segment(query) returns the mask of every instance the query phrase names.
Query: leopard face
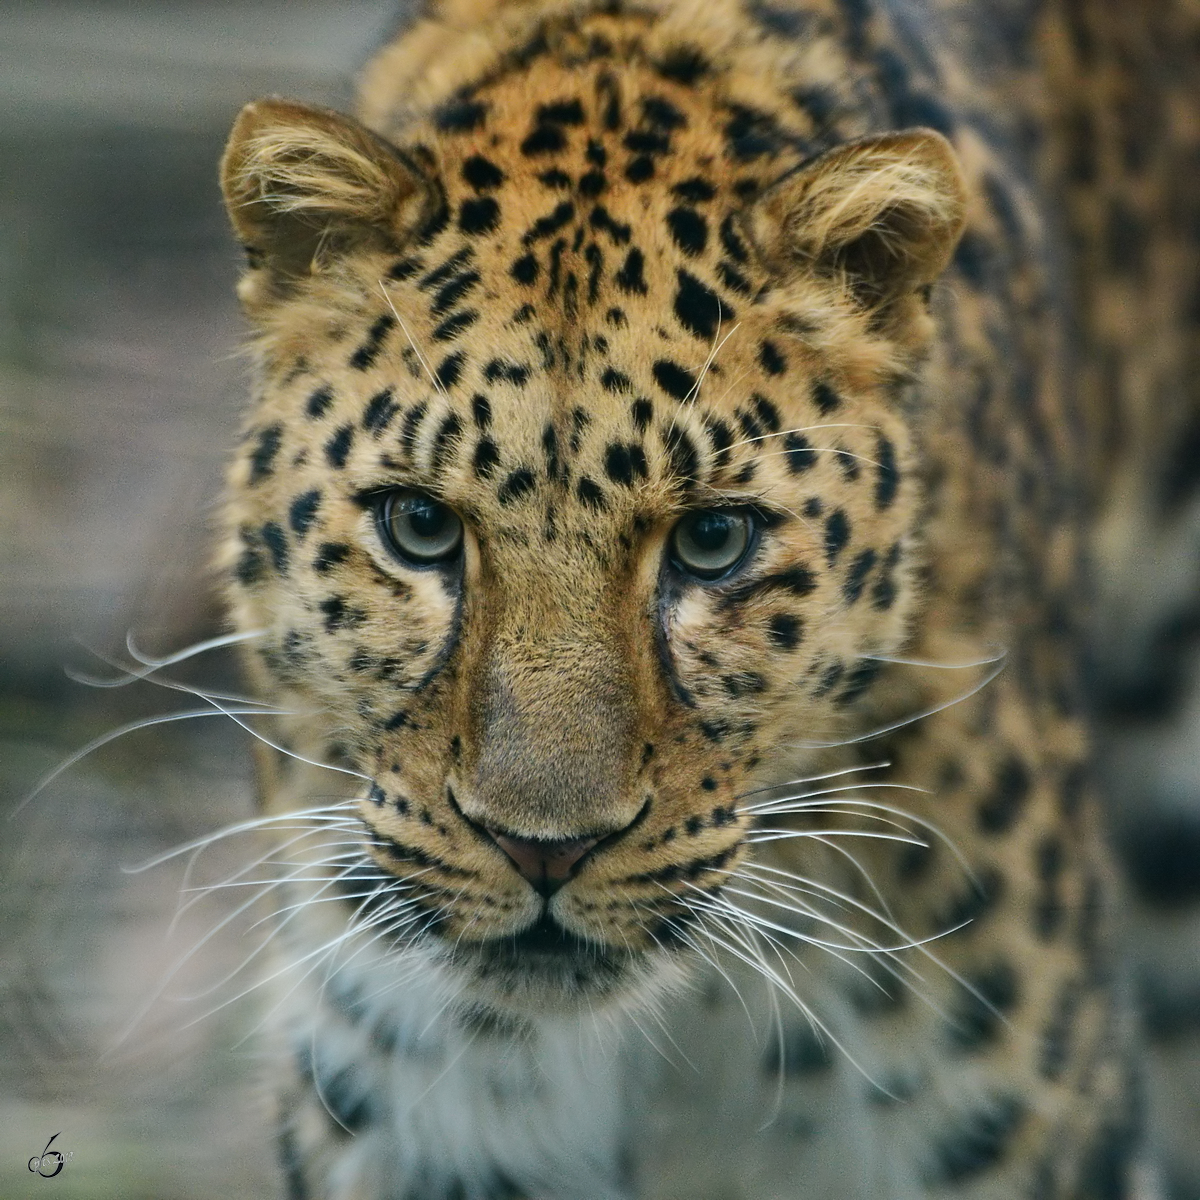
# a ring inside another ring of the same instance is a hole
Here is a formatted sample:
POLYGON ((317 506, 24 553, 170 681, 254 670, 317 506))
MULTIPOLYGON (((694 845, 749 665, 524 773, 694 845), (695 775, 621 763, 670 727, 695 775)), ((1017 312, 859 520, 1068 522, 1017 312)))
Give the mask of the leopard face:
POLYGON ((728 114, 648 64, 630 60, 623 72, 566 61, 542 64, 533 98, 526 78, 501 77, 421 122, 398 149, 347 118, 276 102, 249 107, 234 131, 223 169, 232 218, 251 258, 241 295, 256 328, 259 398, 232 473, 226 557, 237 627, 253 632, 251 672, 291 716, 282 722, 289 746, 318 761, 341 761, 360 776, 361 879, 394 950, 424 952, 482 1001, 516 1010, 628 1000, 670 977, 689 950, 691 924, 747 854, 747 795, 793 776, 852 726, 885 656, 900 647, 917 600, 914 530, 921 497, 903 395, 918 384, 927 291, 953 248, 962 219, 962 188, 949 147, 928 131, 866 140, 800 165, 786 146, 740 175, 729 170, 728 114))

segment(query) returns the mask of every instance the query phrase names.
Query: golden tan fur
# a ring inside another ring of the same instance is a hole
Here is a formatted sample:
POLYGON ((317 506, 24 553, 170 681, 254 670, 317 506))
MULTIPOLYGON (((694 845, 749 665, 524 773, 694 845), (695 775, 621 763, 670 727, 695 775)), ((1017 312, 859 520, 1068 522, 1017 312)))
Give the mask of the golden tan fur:
MULTIPOLYGON (((883 14, 861 31, 835 2, 786 5, 754 20, 736 4, 439 4, 369 65, 357 121, 279 101, 248 107, 234 129, 222 172, 232 219, 251 256, 241 295, 254 326, 258 400, 230 479, 225 556, 235 627, 258 632, 247 661, 259 690, 281 705, 280 744, 357 776, 344 788, 309 767, 263 755, 264 807, 279 814, 346 797, 364 828, 362 871, 411 918, 392 949, 399 964, 414 948, 463 990, 441 1020, 535 1023, 545 1014, 639 1010, 676 984, 693 951, 750 950, 723 926, 708 944, 700 932, 728 895, 747 896, 746 928, 843 997, 862 982, 822 948, 822 929, 851 939, 888 1006, 859 1032, 890 1068, 922 1081, 895 1195, 1117 1197, 1137 1146, 1128 1126, 1130 1040, 1111 945, 1112 877, 1084 770, 1088 740, 1077 692, 1081 491, 1065 328, 1043 252, 1052 231, 1007 157, 965 118, 942 134, 880 122, 876 66, 857 44, 892 45, 883 14), (398 488, 433 498, 463 521, 462 558, 433 568, 388 550, 378 504, 398 488), (753 513, 754 547, 725 580, 689 577, 674 557, 681 521, 708 511, 753 513), (596 846, 552 895, 529 886, 503 839, 596 846), (846 800, 781 814, 783 840, 761 842, 762 798, 828 772, 848 772, 846 800), (549 922, 592 950, 569 959, 504 957, 503 947, 549 922), (964 1112, 992 1131, 985 1153, 953 1148, 964 1112), (1043 1044, 1065 1022, 1069 1050, 1048 1069, 1043 1044), (842 843, 883 819, 904 837, 842 843), (1101 1180, 1103 1145, 1122 1137, 1125 1157, 1101 1180), (790 893, 756 866, 808 881, 790 893), (804 36, 778 35, 786 11, 804 36), (911 981, 927 1004, 903 1001, 911 981)), ((303 1160, 337 1163, 301 1077, 295 1092, 303 1160)), ((340 923, 327 908, 312 919, 322 938, 340 923)))

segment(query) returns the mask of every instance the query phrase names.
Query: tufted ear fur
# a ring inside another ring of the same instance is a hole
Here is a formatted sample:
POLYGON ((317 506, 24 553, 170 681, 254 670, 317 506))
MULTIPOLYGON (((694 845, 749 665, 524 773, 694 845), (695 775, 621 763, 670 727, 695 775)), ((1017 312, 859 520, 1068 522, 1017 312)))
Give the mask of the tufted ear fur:
POLYGON ((963 230, 967 197, 962 171, 947 139, 932 130, 918 129, 860 139, 833 149, 780 181, 763 195, 748 215, 749 233, 770 268, 785 275, 802 268, 843 280, 861 304, 873 309, 890 309, 936 278, 946 267, 963 230))
POLYGON ((236 118, 219 170, 225 201, 236 235, 246 248, 251 268, 239 291, 249 308, 286 293, 290 285, 317 269, 328 256, 363 242, 394 246, 412 234, 437 196, 434 185, 401 153, 354 120, 338 113, 280 100, 264 100, 247 105, 236 118))

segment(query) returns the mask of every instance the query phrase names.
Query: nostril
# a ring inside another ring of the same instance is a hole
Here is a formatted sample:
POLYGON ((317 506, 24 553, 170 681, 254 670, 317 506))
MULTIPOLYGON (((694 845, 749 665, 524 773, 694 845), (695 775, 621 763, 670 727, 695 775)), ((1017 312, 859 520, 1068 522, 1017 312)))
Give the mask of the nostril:
POLYGON ((514 864, 521 875, 545 895, 549 895, 569 879, 573 868, 600 841, 596 837, 562 840, 540 840, 510 836, 488 827, 487 832, 514 864))

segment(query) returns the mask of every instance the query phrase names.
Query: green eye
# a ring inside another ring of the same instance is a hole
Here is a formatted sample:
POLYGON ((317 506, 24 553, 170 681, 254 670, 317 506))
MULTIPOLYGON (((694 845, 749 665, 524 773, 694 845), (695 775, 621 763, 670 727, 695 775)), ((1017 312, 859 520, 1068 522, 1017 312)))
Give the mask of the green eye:
POLYGON ((678 568, 702 580, 717 580, 732 571, 744 558, 751 542, 753 523, 748 513, 733 509, 709 509, 690 513, 679 522, 671 536, 672 557, 678 568))
POLYGON ((463 529, 461 520, 453 510, 428 495, 407 489, 400 489, 386 494, 378 504, 377 513, 380 533, 390 550, 401 559, 421 566, 449 559, 457 554, 462 542, 463 529))

